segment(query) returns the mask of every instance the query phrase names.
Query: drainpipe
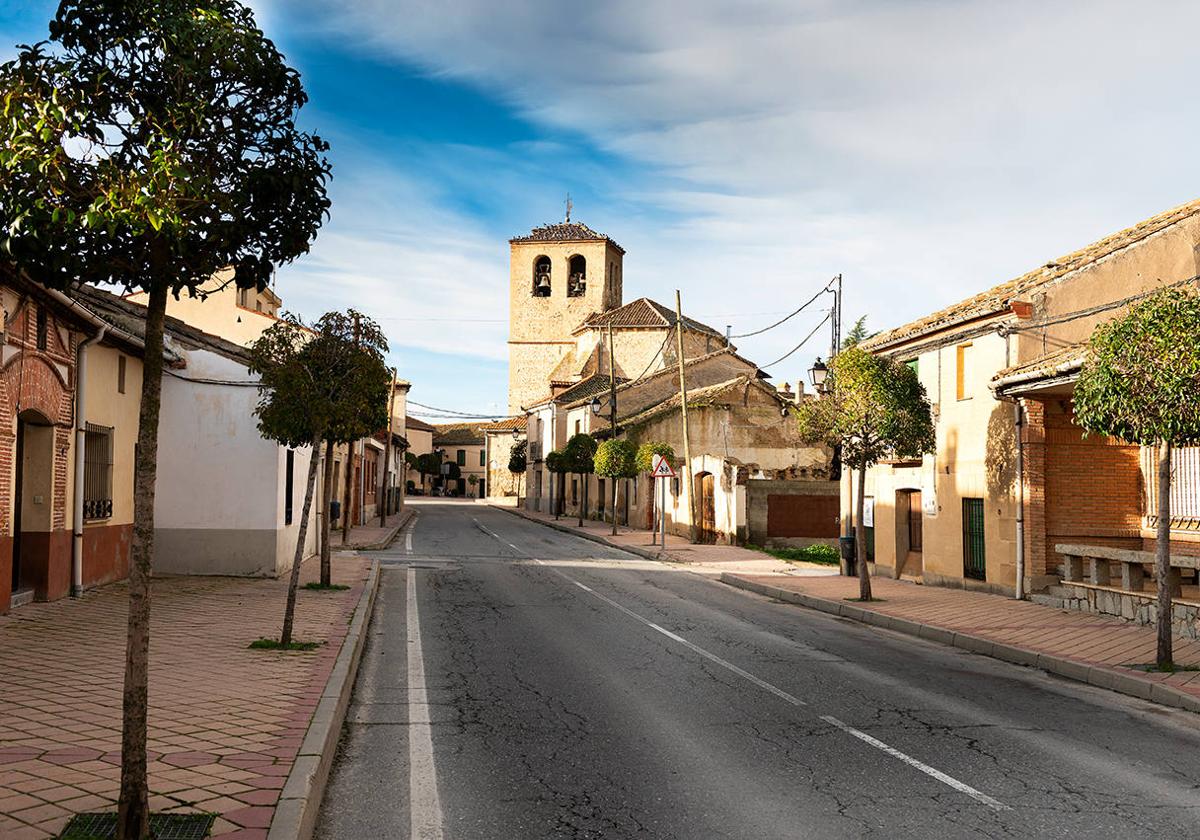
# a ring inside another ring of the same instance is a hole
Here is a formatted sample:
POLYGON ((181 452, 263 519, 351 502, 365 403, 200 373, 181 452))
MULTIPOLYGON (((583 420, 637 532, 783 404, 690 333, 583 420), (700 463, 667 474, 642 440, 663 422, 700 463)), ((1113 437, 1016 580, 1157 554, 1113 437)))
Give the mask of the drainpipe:
POLYGON ((72 576, 71 597, 80 597, 83 592, 84 483, 85 477, 87 349, 102 339, 108 330, 108 324, 102 324, 94 335, 78 343, 76 357, 75 441, 74 464, 72 576))
POLYGON ((1016 432, 1017 436, 1017 488, 1018 492, 1016 518, 1016 568, 1015 599, 1020 600, 1025 600, 1024 581, 1026 560, 1025 556, 1024 489, 1023 424, 1023 406, 1019 397, 1014 403, 1016 432))

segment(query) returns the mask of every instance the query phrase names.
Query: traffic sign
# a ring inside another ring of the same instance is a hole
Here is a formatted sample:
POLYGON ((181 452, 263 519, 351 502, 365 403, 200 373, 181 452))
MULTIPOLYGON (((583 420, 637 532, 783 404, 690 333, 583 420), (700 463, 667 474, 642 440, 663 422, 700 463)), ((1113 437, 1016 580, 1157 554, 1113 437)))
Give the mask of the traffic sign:
POLYGON ((653 456, 651 476, 655 478, 674 478, 676 474, 669 462, 664 456, 657 454, 653 456))

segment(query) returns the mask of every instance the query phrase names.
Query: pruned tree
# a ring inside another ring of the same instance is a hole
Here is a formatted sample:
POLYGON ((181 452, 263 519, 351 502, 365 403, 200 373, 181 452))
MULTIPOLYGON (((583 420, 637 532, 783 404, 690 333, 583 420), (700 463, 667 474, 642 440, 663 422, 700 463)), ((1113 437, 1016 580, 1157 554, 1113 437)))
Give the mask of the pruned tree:
MULTIPOLYGON (((638 446, 636 458, 636 465, 639 473, 652 473, 654 466, 654 457, 658 455, 666 459, 670 464, 674 465, 676 458, 674 448, 665 442, 655 441, 647 441, 638 446)), ((651 485, 650 503, 651 515, 650 523, 653 531, 654 522, 653 511, 661 505, 657 493, 653 492, 656 486, 652 480, 651 485)), ((665 516, 665 512, 660 510, 660 515, 665 516)))
POLYGON ((597 442, 591 435, 584 433, 578 433, 571 437, 564 448, 567 471, 579 475, 582 486, 582 491, 578 510, 579 526, 582 527, 588 499, 588 482, 586 476, 593 473, 597 442))
POLYGON ((562 506, 563 480, 569 466, 565 453, 561 450, 553 450, 546 455, 545 460, 546 467, 553 477, 552 480, 559 485, 557 496, 551 501, 556 521, 559 517, 562 506))
POLYGON ((218 271, 232 266, 238 287, 265 289, 276 267, 306 253, 328 212, 326 142, 296 127, 296 114, 307 99, 298 74, 258 28, 249 9, 237 0, 129 2, 62 0, 50 25, 50 41, 21 48, 16 59, 0 66, 0 256, 34 280, 62 290, 85 280, 147 292, 144 366, 135 475, 134 522, 130 555, 128 636, 123 699, 122 765, 117 840, 143 840, 149 832, 146 744, 147 687, 154 496, 163 355, 163 326, 168 295, 194 291, 218 271))
POLYGON ((435 452, 424 453, 416 457, 415 467, 421 476, 423 490, 427 477, 440 475, 442 459, 440 452, 434 451, 435 452))
POLYGON ((1088 350, 1074 393, 1075 421, 1087 431, 1158 449, 1155 574, 1157 579, 1157 664, 1160 669, 1173 669, 1172 608, 1170 546, 1172 455, 1175 447, 1200 443, 1200 342, 1200 296, 1180 290, 1167 290, 1135 304, 1125 314, 1096 328, 1089 341, 1088 350))
POLYGON ((819 399, 805 401, 796 408, 802 436, 808 441, 841 447, 841 461, 858 472, 855 528, 856 562, 860 584, 860 601, 872 600, 871 583, 866 560, 865 532, 863 521, 866 470, 884 458, 915 458, 933 450, 935 445, 934 429, 930 404, 915 371, 905 364, 889 357, 873 355, 857 346, 840 352, 830 363, 829 377, 831 391, 819 399))
POLYGON ((521 492, 521 483, 524 478, 527 466, 528 441, 523 439, 516 442, 511 446, 508 470, 516 477, 517 485, 517 498, 519 507, 521 492))
POLYGON ((617 535, 618 529, 616 503, 617 496, 616 489, 618 480, 632 478, 637 475, 637 446, 628 440, 619 438, 605 439, 597 446, 593 461, 595 474, 610 478, 613 482, 612 535, 617 535))
MULTIPOLYGON (((384 359, 388 346, 386 337, 378 324, 363 314, 352 309, 344 312, 328 312, 317 322, 316 328, 322 337, 327 337, 338 350, 338 367, 334 374, 337 393, 332 405, 330 422, 324 436, 326 456, 322 498, 327 502, 335 497, 336 489, 333 485, 333 453, 336 445, 343 444, 347 447, 346 471, 352 472, 353 442, 368 436, 387 424, 387 412, 390 382, 381 387, 382 377, 389 375, 384 359)), ((331 550, 327 510, 322 519, 320 577, 323 587, 331 584, 331 550)), ((350 512, 348 505, 343 514, 343 543, 347 538, 350 512)))

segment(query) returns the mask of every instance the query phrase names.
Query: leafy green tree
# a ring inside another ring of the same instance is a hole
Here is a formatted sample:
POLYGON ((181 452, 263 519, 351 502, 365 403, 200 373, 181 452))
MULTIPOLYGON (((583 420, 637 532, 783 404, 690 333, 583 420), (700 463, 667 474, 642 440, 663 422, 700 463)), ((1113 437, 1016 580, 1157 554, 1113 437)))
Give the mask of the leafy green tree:
POLYGON ((628 440, 614 437, 601 442, 597 448, 593 461, 595 474, 610 478, 613 482, 612 527, 612 534, 617 535, 617 490, 617 480, 637 477, 637 446, 628 440))
POLYGON ((1075 421, 1087 431, 1158 449, 1158 498, 1155 568, 1157 580, 1157 662, 1159 669, 1173 669, 1172 602, 1170 587, 1170 543, 1172 451, 1176 446, 1200 444, 1200 296, 1179 290, 1165 290, 1131 307, 1124 315, 1099 326, 1090 337, 1087 356, 1074 391, 1075 421))
POLYGON ((552 500, 552 506, 554 511, 555 519, 559 518, 563 503, 563 489, 564 479, 569 467, 565 453, 561 450, 553 450, 546 455, 545 462, 548 471, 554 476, 553 480, 558 486, 557 497, 552 500))
POLYGON ((845 350, 858 345, 868 338, 868 332, 866 326, 867 315, 864 315, 855 321, 851 329, 842 340, 841 350, 845 350))
POLYGON ((519 507, 522 483, 527 469, 528 461, 527 457, 528 445, 528 440, 520 440, 511 445, 508 469, 516 478, 517 484, 517 502, 519 507))
POLYGON ((669 462, 674 463, 676 458, 674 450, 669 444, 662 442, 644 442, 637 448, 636 459, 636 467, 639 472, 649 473, 653 470, 655 454, 663 457, 669 462))
POLYGON ((579 504, 579 526, 582 527, 588 499, 588 483, 586 476, 592 474, 594 470, 594 460, 597 448, 597 442, 591 435, 584 433, 578 433, 571 437, 564 448, 565 465, 568 472, 576 474, 580 476, 582 487, 582 497, 579 504))
POLYGON ((142 840, 149 835, 146 761, 147 680, 154 497, 163 354, 163 325, 168 295, 194 291, 217 271, 233 266, 239 288, 265 288, 276 267, 305 253, 328 212, 326 142, 297 128, 295 118, 306 98, 299 76, 258 28, 250 11, 237 0, 117 2, 110 0, 62 0, 50 25, 50 41, 21 48, 16 59, 0 66, 0 256, 34 280, 63 290, 86 279, 148 294, 129 580, 130 607, 123 701, 124 712, 117 840, 142 840))
POLYGON ((416 468, 422 479, 422 487, 424 490, 426 478, 430 476, 440 476, 442 458, 440 452, 434 451, 422 454, 416 457, 416 468))
POLYGON ((863 523, 865 475, 868 468, 884 458, 916 458, 935 448, 934 429, 929 401, 914 371, 907 365, 888 357, 876 356, 856 346, 840 352, 830 363, 831 392, 819 399, 805 401, 796 408, 802 437, 811 442, 822 442, 830 446, 841 445, 842 462, 858 472, 855 530, 856 557, 860 584, 860 600, 868 602, 872 598, 870 577, 866 560, 865 530, 863 523))

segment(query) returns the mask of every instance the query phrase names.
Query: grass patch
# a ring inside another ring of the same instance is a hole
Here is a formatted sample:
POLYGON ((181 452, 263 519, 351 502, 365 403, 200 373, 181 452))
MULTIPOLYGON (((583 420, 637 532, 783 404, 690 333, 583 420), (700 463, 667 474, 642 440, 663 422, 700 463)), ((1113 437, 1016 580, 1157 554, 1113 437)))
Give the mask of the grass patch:
POLYGON ((805 562, 823 565, 837 566, 840 562, 838 550, 831 546, 823 544, 816 544, 800 548, 770 548, 751 544, 746 547, 789 562, 805 562))
POLYGON ((319 582, 310 582, 303 585, 303 588, 310 591, 343 591, 352 588, 348 585, 336 584, 323 584, 319 582))
POLYGON ((1149 673, 1162 673, 1193 672, 1200 671, 1200 666, 1194 665, 1182 665, 1173 663, 1162 668, 1155 663, 1146 663, 1144 664, 1129 664, 1122 666, 1131 669, 1149 673))
POLYGON ((293 641, 285 647, 280 644, 279 639, 259 638, 248 645, 248 649, 261 650, 310 651, 319 647, 323 643, 319 642, 293 641))

